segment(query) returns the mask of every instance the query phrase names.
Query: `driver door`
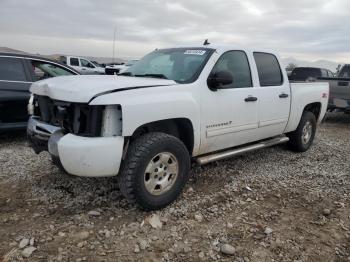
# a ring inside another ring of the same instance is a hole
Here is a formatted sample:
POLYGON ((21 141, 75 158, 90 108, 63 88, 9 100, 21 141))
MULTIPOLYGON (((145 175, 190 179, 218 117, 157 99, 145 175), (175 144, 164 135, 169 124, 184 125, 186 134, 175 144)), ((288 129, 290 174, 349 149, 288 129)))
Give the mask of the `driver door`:
POLYGON ((258 134, 258 94, 259 96, 258 88, 254 86, 248 56, 244 51, 233 50, 222 54, 213 68, 211 73, 223 71, 230 73, 233 78, 233 83, 223 86, 216 90, 212 90, 207 86, 202 88, 201 103, 201 141, 200 154, 203 154, 255 141, 258 134))
POLYGON ((80 62, 82 69, 83 74, 95 74, 98 72, 95 70, 95 66, 90 62, 84 59, 80 59, 80 62))

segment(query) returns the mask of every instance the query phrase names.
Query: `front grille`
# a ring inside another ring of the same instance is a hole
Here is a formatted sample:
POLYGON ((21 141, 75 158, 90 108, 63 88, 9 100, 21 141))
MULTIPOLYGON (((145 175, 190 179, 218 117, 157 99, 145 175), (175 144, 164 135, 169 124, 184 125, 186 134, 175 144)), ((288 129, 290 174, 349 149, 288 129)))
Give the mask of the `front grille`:
POLYGON ((75 103, 67 102, 63 101, 53 100, 48 97, 40 96, 35 96, 34 98, 36 107, 35 108, 35 115, 39 116, 42 121, 53 125, 62 127, 66 132, 83 136, 92 136, 96 137, 101 135, 102 115, 104 107, 102 106, 92 106, 85 103, 75 103))

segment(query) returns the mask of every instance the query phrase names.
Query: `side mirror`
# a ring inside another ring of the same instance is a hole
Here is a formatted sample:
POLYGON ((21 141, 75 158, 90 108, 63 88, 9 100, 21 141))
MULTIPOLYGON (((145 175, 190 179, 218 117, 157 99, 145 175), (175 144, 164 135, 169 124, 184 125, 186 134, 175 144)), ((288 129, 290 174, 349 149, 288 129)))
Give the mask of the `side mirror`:
POLYGON ((227 71, 217 71, 219 72, 211 73, 209 76, 207 80, 208 87, 215 92, 217 89, 224 88, 223 86, 228 85, 233 83, 233 77, 231 73, 227 71))

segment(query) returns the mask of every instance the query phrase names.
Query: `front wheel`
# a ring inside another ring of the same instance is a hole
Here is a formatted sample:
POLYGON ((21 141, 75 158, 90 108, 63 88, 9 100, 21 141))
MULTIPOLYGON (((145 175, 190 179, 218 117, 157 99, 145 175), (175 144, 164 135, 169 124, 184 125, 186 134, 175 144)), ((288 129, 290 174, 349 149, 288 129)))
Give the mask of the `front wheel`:
POLYGON ((184 144, 176 137, 163 133, 148 133, 135 140, 130 146, 127 154, 126 159, 118 179, 120 190, 129 202, 135 203, 145 210, 155 210, 164 207, 174 201, 180 194, 189 177, 190 161, 190 156, 184 144))
POLYGON ((316 119, 314 114, 310 112, 306 111, 305 111, 302 116, 299 124, 296 130, 288 134, 289 139, 290 137, 289 145, 292 150, 300 152, 304 152, 308 150, 312 144, 316 133, 316 119))

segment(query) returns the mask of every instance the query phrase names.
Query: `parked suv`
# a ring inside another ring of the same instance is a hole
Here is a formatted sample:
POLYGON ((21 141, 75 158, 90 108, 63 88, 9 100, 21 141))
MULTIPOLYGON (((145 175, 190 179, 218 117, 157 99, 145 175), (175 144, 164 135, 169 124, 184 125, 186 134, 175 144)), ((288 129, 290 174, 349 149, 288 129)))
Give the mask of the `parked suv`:
POLYGON ((0 130, 19 129, 26 128, 28 117, 27 106, 30 95, 29 90, 30 86, 33 82, 57 76, 70 75, 76 75, 80 73, 62 64, 40 57, 20 54, 4 53, 0 53, 0 130))
POLYGON ((315 81, 320 77, 334 77, 333 73, 330 70, 321 68, 307 67, 296 67, 291 73, 289 77, 289 80, 295 82, 310 82, 315 81))

